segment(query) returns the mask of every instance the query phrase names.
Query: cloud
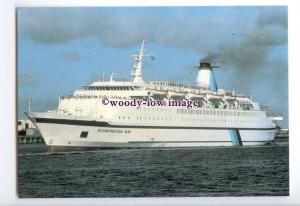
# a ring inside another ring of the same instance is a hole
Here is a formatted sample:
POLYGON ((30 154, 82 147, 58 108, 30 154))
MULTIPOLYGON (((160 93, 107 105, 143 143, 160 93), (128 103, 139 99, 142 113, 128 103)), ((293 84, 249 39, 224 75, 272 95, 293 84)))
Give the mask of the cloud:
POLYGON ((66 61, 79 61, 81 58, 80 54, 79 54, 75 52, 64 52, 62 55, 62 59, 66 61))
POLYGON ((226 45, 226 47, 212 48, 202 60, 203 61, 208 61, 222 64, 248 73, 248 72, 253 73, 256 69, 260 69, 266 64, 269 54, 274 47, 282 45, 287 44, 287 15, 284 9, 283 10, 279 9, 269 10, 266 12, 264 8, 263 10, 259 12, 254 25, 248 33, 244 34, 232 33, 232 38, 236 38, 235 42, 229 45, 226 45), (239 35, 244 35, 243 38, 239 39, 239 35))
MULTIPOLYGON (((172 13, 165 9, 150 7, 132 8, 40 8, 18 9, 18 32, 36 42, 46 44, 56 44, 68 42, 83 37, 92 35, 98 37, 102 44, 108 47, 116 47, 120 48, 134 46, 143 39, 167 47, 175 47, 190 48, 199 53, 199 59, 221 65, 224 68, 234 69, 242 78, 251 79, 256 76, 256 71, 266 68, 270 55, 276 47, 287 44, 287 7, 268 6, 270 7, 193 7, 193 11, 187 7, 178 7, 172 8, 172 13)), ((81 58, 78 54, 71 52, 63 54, 64 59, 70 61, 76 61, 81 58)))
POLYGON ((83 37, 91 35, 98 37, 104 45, 112 47, 129 47, 135 45, 143 39, 145 39, 149 42, 157 43, 165 46, 191 48, 206 52, 208 48, 215 48, 226 43, 225 39, 231 38, 230 35, 234 29, 248 30, 242 25, 247 24, 253 19, 251 18, 241 20, 232 10, 236 11, 239 8, 233 9, 227 9, 226 15, 215 11, 214 12, 202 14, 200 6, 198 12, 184 12, 184 9, 174 9, 174 12, 165 13, 163 10, 149 7, 141 12, 137 12, 138 8, 115 10, 119 12, 115 12, 111 7, 109 13, 105 9, 69 8, 40 8, 18 9, 18 31, 26 37, 40 43, 49 44, 56 44, 71 41, 83 37))
MULTIPOLYGON (((217 9, 204 13, 201 12, 204 7, 194 7, 200 10, 195 12, 178 8, 173 10, 173 12, 165 13, 158 8, 153 8, 149 7, 141 12, 132 8, 115 9, 111 8, 40 8, 18 9, 18 28, 20 33, 36 42, 47 44, 56 44, 68 42, 83 37, 92 35, 98 37, 102 44, 108 47, 116 47, 120 48, 134 46, 144 38, 149 42, 156 43, 168 47, 175 47, 190 48, 199 53, 199 60, 202 56, 203 61, 210 61, 222 65, 222 67, 233 68, 248 74, 263 67, 266 63, 269 55, 273 48, 287 43, 287 7, 246 7, 251 11, 244 15, 245 7, 216 7, 217 9)), ((72 61, 80 59, 79 54, 66 53, 63 58, 72 61)))
MULTIPOLYGON (((266 83, 271 84, 270 89, 267 93, 274 92, 282 96, 288 91, 287 74, 288 70, 287 57, 287 16, 286 9, 284 8, 271 7, 258 10, 254 23, 250 28, 252 28, 246 33, 232 33, 232 38, 235 39, 234 43, 224 46, 226 47, 210 48, 206 55, 200 61, 206 61, 221 65, 222 67, 233 71, 238 78, 232 78, 231 85, 234 88, 239 88, 244 91, 248 91, 256 90, 259 86, 263 87, 266 83), (271 56, 278 51, 279 47, 281 51, 284 51, 282 55, 271 56)), ((265 95, 266 93, 261 91, 261 93, 265 95)))
POLYGON ((65 42, 87 35, 90 31, 85 29, 84 27, 87 23, 84 18, 84 15, 81 15, 76 18, 77 12, 72 9, 49 8, 35 8, 31 9, 18 9, 18 28, 21 33, 35 41, 43 43, 61 43, 65 42), (81 20, 78 22, 79 18, 81 20))
POLYGON ((39 78, 37 74, 33 72, 27 71, 23 72, 18 75, 18 82, 20 86, 33 87, 37 86, 39 81, 39 78))

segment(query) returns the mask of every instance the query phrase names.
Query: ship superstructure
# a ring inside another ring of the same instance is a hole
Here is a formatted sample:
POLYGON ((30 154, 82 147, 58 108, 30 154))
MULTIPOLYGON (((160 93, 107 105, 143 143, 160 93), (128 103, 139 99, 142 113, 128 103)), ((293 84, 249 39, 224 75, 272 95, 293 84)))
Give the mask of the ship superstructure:
POLYGON ((276 128, 275 120, 279 120, 283 117, 272 116, 266 108, 253 101, 250 97, 223 90, 218 88, 211 64, 207 62, 201 62, 198 67, 198 72, 195 84, 187 84, 170 81, 144 81, 142 77, 142 63, 145 57, 150 55, 144 53, 144 40, 140 51, 137 55, 133 55, 134 63, 131 81, 118 81, 113 79, 113 72, 109 81, 95 81, 76 90, 73 95, 59 97, 59 104, 57 109, 47 112, 32 112, 26 113, 39 130, 51 151, 59 151, 108 147, 179 147, 264 145, 274 140, 276 128), (192 107, 187 106, 189 102, 198 102, 192 107))

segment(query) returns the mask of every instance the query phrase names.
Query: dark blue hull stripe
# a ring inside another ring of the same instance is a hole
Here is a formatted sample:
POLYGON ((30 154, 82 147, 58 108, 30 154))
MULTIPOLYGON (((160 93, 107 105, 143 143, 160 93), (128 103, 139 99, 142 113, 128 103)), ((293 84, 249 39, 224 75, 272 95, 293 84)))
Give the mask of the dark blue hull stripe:
POLYGON ((272 127, 270 128, 242 128, 222 127, 195 127, 175 126, 152 126, 144 125, 146 126, 140 125, 111 125, 107 122, 94 121, 84 120, 79 120, 61 119, 41 118, 35 118, 36 123, 41 123, 62 124, 72 125, 89 126, 107 127, 114 128, 132 128, 153 129, 197 129, 218 130, 274 130, 277 129, 272 127))
POLYGON ((238 144, 239 146, 243 146, 243 142, 242 142, 240 133, 238 129, 234 130, 236 131, 237 141, 238 139, 238 144))

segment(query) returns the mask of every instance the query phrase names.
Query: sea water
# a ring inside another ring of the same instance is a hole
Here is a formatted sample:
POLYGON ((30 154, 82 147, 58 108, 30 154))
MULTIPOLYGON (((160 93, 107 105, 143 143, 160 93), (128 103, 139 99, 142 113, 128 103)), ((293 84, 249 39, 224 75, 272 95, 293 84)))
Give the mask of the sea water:
POLYGON ((164 148, 142 149, 106 149, 95 151, 73 153, 69 152, 56 154, 48 153, 45 145, 19 145, 18 154, 18 191, 19 197, 105 197, 183 197, 218 196, 284 196, 289 195, 289 171, 288 144, 253 147, 212 147, 190 148, 164 148))

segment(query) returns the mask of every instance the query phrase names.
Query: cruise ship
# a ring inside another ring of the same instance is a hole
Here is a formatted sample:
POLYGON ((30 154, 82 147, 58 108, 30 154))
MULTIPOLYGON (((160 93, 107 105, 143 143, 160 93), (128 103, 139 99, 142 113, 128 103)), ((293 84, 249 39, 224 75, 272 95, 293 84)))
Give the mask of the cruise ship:
POLYGON ((132 55, 134 62, 131 80, 115 80, 112 72, 109 80, 99 80, 77 89, 72 96, 60 96, 57 109, 45 112, 25 112, 28 117, 39 130, 50 152, 94 149, 101 148, 125 148, 164 147, 189 147, 212 146, 228 146, 263 145, 272 142, 275 136, 277 120, 282 120, 282 116, 272 114, 267 107, 254 102, 251 97, 218 88, 213 70, 216 68, 208 62, 201 62, 197 67, 198 73, 194 84, 188 84, 171 81, 145 81, 142 77, 142 64, 145 57, 154 57, 150 54, 145 53, 143 40, 140 51, 136 55, 132 55))

